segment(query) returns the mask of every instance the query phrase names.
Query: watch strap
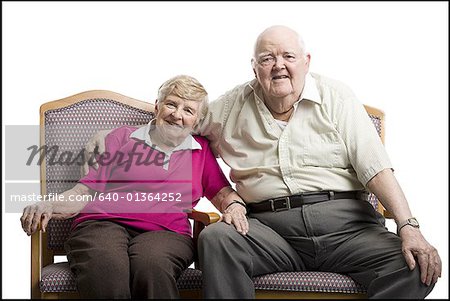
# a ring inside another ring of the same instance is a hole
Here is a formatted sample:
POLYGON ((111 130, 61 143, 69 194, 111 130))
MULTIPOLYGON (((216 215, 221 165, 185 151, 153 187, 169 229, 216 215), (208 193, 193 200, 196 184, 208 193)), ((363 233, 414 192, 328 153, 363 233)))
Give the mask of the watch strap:
POLYGON ((400 230, 404 227, 408 225, 413 227, 415 228, 419 228, 419 224, 416 218, 415 217, 411 217, 401 222, 397 225, 397 232, 398 236, 400 234, 400 230))

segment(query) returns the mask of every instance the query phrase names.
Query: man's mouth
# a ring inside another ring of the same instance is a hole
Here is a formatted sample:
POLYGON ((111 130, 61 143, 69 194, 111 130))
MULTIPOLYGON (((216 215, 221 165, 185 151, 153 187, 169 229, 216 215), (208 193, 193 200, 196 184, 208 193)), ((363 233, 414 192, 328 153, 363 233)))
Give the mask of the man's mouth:
POLYGON ((286 75, 279 75, 277 76, 273 76, 272 79, 273 80, 286 79, 290 77, 286 75))

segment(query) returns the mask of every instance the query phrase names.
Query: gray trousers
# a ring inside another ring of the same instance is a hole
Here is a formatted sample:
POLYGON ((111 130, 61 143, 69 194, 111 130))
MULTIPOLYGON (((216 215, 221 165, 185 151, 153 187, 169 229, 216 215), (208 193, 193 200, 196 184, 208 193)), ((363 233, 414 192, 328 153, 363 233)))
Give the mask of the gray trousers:
POLYGON ((249 216, 249 231, 246 236, 239 234, 233 226, 222 222, 208 226, 199 236, 199 252, 200 266, 203 272, 203 293, 205 298, 255 298, 252 276, 283 271, 305 271, 309 270, 344 273, 367 288, 369 298, 425 298, 434 287, 421 284, 418 264, 413 271, 409 270, 401 250, 401 239, 395 234, 387 230, 383 224, 385 219, 367 202, 359 200, 343 199, 306 205, 285 211, 256 213, 249 216))
POLYGON ((65 246, 70 267, 76 278, 78 290, 81 298, 122 299, 136 298, 143 299, 158 298, 156 299, 179 298, 179 294, 176 283, 177 278, 193 261, 193 245, 192 238, 187 236, 168 231, 161 231, 139 232, 110 221, 93 221, 89 220, 82 223, 77 227, 66 242, 65 246))

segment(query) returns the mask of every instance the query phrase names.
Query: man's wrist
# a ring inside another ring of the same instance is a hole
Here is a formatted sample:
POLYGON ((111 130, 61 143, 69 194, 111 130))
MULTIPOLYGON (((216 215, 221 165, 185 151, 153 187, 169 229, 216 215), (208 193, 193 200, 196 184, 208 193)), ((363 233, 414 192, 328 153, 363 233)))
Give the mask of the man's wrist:
POLYGON ((400 235, 400 230, 406 226, 410 226, 415 228, 419 228, 420 226, 416 218, 414 217, 412 217, 407 219, 403 221, 402 221, 397 224, 397 234, 400 235))
POLYGON ((234 200, 228 204, 225 208, 224 211, 225 211, 231 206, 235 204, 238 204, 242 206, 247 210, 247 207, 245 203, 237 200, 234 200))

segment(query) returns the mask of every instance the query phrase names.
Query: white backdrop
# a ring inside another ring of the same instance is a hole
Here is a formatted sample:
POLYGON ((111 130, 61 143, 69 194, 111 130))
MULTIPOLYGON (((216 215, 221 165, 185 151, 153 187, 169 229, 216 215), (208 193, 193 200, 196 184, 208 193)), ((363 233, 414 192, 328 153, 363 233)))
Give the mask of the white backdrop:
MULTIPOLYGON (((396 175, 408 199, 413 213, 420 221, 423 234, 440 252, 443 263, 442 277, 429 298, 448 298, 448 44, 448 2, 442 2, 362 2, 358 3, 338 2, 315 2, 311 3, 291 2, 232 2, 202 3, 116 2, 112 3, 64 2, 2 2, 2 89, 3 125, 38 125, 39 107, 44 102, 58 99, 91 89, 106 89, 139 99, 153 102, 158 87, 166 79, 177 74, 190 74, 203 82, 212 100, 234 86, 252 78, 250 59, 255 38, 266 27, 276 24, 288 25, 302 34, 311 53, 311 70, 341 80, 350 86, 363 103, 383 109, 386 114, 386 147, 396 170, 396 175)), ((3 252, 3 298, 30 298, 30 238, 21 230, 18 213, 6 213, 2 210, 3 222, 2 226, 3 252)), ((200 208, 212 210, 206 201, 202 201, 200 208)))

